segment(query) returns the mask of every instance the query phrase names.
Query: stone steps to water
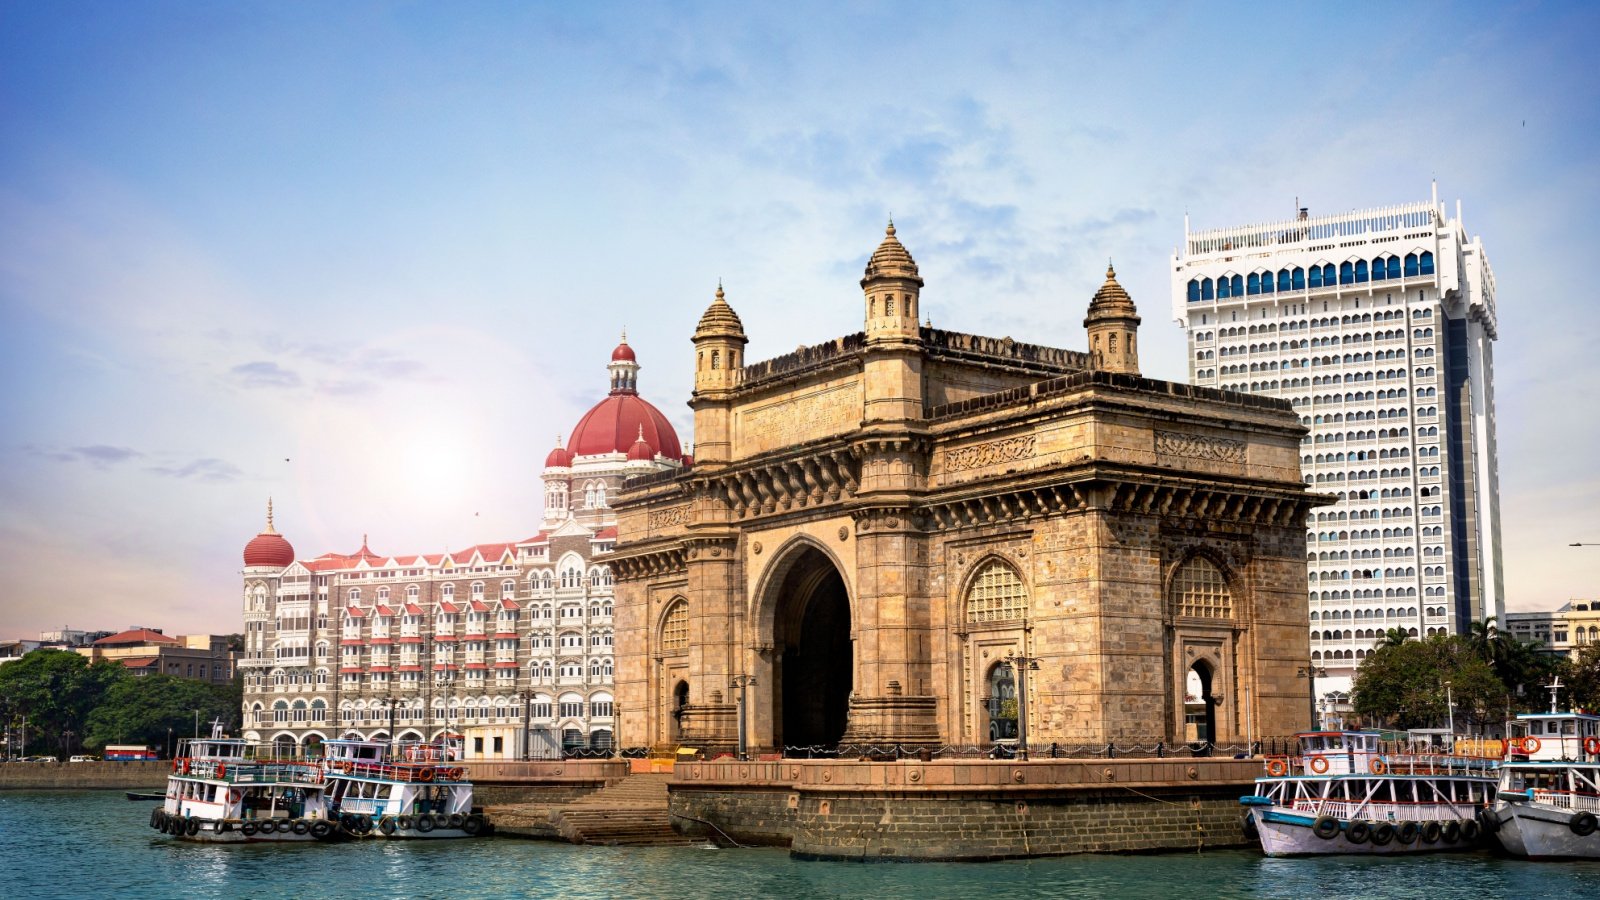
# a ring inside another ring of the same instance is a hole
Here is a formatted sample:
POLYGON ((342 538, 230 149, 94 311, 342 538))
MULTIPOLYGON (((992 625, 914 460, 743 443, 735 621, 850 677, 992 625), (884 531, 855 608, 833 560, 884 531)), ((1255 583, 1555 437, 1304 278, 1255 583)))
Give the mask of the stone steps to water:
POLYGON ((676 833, 672 828, 668 807, 668 784, 672 776, 663 774, 638 774, 626 777, 611 785, 564 806, 550 815, 551 824, 562 837, 574 843, 635 846, 646 845, 680 845, 700 843, 676 833))

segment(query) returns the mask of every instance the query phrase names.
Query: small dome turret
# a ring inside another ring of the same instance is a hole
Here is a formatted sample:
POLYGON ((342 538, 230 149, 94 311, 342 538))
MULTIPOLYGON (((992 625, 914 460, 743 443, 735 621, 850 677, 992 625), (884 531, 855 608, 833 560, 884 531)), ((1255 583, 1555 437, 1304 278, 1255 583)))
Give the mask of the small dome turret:
POLYGON ((276 532, 273 521, 273 511, 272 502, 269 498, 265 529, 247 543, 243 551, 243 562, 246 567, 263 566, 282 568, 291 565, 294 561, 295 556, 293 547, 283 536, 276 532))

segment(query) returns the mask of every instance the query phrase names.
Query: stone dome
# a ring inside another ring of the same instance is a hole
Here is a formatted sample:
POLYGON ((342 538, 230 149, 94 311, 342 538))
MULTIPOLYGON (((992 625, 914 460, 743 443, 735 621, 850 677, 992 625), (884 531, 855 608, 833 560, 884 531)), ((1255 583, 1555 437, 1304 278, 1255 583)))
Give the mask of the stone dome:
POLYGON ((695 337, 711 334, 735 334, 743 336, 744 332, 741 319, 726 301, 722 286, 719 282, 713 302, 702 315, 696 328, 695 337))
POLYGON ((920 286, 924 283, 920 277, 917 265, 911 255, 897 239, 895 227, 891 219, 887 226, 884 239, 873 253, 868 262, 862 282, 863 286, 870 281, 880 278, 905 278, 913 280, 920 286))

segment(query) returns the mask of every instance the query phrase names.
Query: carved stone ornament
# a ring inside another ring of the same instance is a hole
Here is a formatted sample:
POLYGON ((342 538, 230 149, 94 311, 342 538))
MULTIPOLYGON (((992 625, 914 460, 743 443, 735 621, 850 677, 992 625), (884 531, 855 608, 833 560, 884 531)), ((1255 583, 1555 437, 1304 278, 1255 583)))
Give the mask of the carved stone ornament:
POLYGON ((1157 454, 1233 463, 1244 463, 1246 458, 1245 442, 1226 438, 1161 431, 1155 431, 1155 446, 1157 454))
POLYGON ((653 529, 683 525, 688 519, 688 505, 680 505, 662 509, 656 509, 650 510, 648 518, 648 526, 653 529))
POLYGON ((945 460, 945 470, 954 472, 983 467, 999 463, 1030 458, 1034 455, 1036 438, 1033 434, 981 443, 949 451, 945 460))
POLYGON ((756 555, 760 555, 763 550, 763 545, 758 541, 752 543, 752 552, 756 555))
POLYGON ((840 526, 838 533, 839 540, 842 542, 848 540, 849 534, 849 528, 846 526, 840 526))

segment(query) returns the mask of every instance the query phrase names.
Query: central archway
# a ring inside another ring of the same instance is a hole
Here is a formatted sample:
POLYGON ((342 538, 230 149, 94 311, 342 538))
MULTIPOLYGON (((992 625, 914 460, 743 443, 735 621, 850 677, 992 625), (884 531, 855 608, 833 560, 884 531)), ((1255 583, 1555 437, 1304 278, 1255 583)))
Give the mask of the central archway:
POLYGON ((793 747, 836 747, 845 732, 854 673, 850 604, 844 581, 831 559, 813 547, 799 549, 777 589, 773 626, 774 646, 779 652, 773 686, 779 745, 793 747))

